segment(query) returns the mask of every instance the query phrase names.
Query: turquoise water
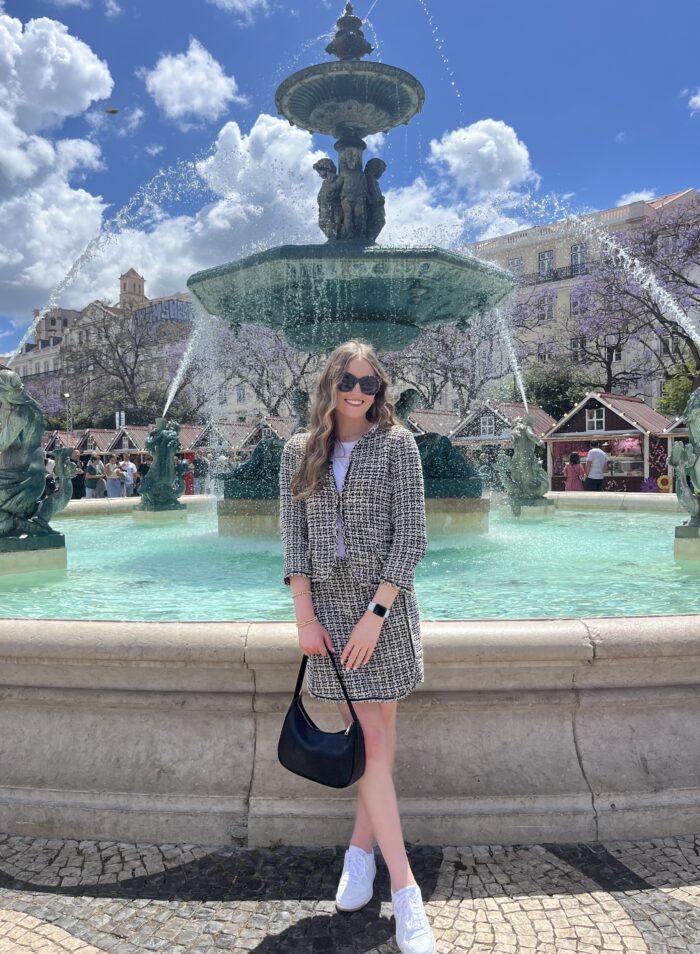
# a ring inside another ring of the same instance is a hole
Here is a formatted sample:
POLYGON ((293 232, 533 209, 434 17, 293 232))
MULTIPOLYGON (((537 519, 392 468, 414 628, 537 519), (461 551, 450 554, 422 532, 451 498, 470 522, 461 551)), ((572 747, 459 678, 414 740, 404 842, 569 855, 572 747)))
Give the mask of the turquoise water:
MULTIPOLYGON (((696 613, 700 611, 700 571, 678 567, 673 560, 673 528, 684 521, 681 514, 637 514, 560 511, 551 521, 526 524, 492 510, 489 534, 431 539, 428 551, 416 574, 416 587, 424 619, 471 619, 696 613)), ((289 589, 282 584, 281 546, 277 537, 242 540, 218 537, 215 514, 189 514, 187 524, 157 528, 136 526, 130 516, 64 519, 56 524, 66 537, 70 570, 63 578, 8 578, 0 583, 0 615, 4 617, 139 620, 176 620, 292 619, 293 611, 289 589)))

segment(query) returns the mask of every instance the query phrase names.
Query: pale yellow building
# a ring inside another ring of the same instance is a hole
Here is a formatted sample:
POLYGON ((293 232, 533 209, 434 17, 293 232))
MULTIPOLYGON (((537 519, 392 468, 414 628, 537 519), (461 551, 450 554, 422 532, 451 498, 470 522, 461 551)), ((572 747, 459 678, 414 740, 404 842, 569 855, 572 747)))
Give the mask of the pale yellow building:
MULTIPOLYGON (((520 339, 530 359, 545 362, 553 358, 557 350, 566 352, 574 363, 582 359, 582 341, 567 330, 567 319, 574 315, 577 304, 576 292, 596 253, 587 226, 601 227, 609 232, 621 232, 637 228, 671 203, 684 202, 698 195, 693 188, 649 200, 641 200, 583 217, 580 233, 568 223, 557 223, 525 229, 472 244, 469 249, 479 258, 496 263, 516 273, 520 277, 519 300, 526 303, 535 300, 536 330, 524 332, 520 339)), ((660 395, 663 381, 649 362, 649 374, 620 391, 642 397, 653 406, 660 395)), ((641 352, 634 352, 632 343, 621 350, 610 340, 611 358, 620 370, 639 366, 641 352)))

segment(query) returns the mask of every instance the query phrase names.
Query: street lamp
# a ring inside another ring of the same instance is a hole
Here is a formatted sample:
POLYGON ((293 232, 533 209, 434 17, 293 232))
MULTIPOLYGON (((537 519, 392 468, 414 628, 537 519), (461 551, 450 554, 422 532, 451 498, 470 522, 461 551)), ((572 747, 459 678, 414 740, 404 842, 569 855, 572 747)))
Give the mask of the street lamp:
POLYGON ((62 394, 67 403, 66 428, 67 432, 70 433, 72 432, 73 428, 72 405, 70 400, 71 396, 70 393, 67 392, 62 394))

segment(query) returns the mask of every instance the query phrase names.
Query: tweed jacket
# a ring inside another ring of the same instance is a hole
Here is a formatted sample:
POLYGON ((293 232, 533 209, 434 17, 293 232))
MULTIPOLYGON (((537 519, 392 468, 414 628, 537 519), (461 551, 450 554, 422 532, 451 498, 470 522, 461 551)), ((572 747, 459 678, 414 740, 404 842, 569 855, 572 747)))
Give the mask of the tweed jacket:
POLYGON ((413 593, 414 571, 426 552, 427 544, 423 475, 418 447, 412 434, 402 425, 380 427, 376 422, 357 442, 352 451, 342 491, 338 494, 330 461, 322 488, 305 501, 292 501, 290 488, 291 480, 301 462, 308 433, 294 434, 283 447, 280 472, 280 524, 284 557, 284 583, 289 584, 291 575, 304 575, 315 581, 327 580, 332 574, 336 557, 338 512, 343 519, 346 558, 353 577, 363 582, 385 582, 407 593, 413 593))

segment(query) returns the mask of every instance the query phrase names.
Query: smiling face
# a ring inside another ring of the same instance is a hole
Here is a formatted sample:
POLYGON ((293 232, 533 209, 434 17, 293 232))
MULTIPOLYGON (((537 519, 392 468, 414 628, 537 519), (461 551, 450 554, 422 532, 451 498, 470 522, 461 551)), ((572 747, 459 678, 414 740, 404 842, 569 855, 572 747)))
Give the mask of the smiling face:
MULTIPOLYGON (((363 394, 358 381, 351 392, 340 391, 336 386, 335 393, 335 402, 334 409, 337 415, 345 418, 349 422, 356 422, 364 418, 375 400, 375 395, 363 394)), ((346 364, 345 369, 357 377, 361 377, 369 375, 376 375, 376 371, 370 363, 364 358, 354 357, 346 364)))

